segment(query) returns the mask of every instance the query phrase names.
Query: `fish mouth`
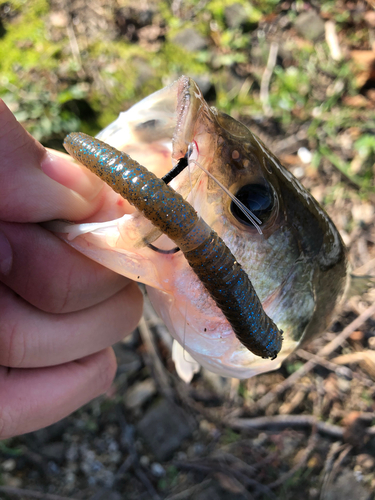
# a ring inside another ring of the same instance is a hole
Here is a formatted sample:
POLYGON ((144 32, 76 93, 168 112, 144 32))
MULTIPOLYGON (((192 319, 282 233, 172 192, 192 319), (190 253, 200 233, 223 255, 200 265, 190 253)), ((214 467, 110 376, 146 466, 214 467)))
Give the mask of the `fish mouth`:
POLYGON ((162 90, 158 91, 119 115, 119 117, 98 134, 97 138, 121 151, 127 151, 133 157, 147 167, 147 162, 140 161, 137 157, 137 152, 133 155, 133 151, 126 150, 134 144, 143 145, 163 144, 169 151, 169 155, 175 162, 185 156, 188 150, 189 144, 193 141, 196 123, 204 108, 209 114, 209 109, 197 84, 190 77, 182 76, 180 78, 162 90))
POLYGON ((199 116, 202 107, 207 107, 204 101, 202 93, 196 83, 188 77, 182 75, 174 84, 177 98, 176 109, 176 126, 172 140, 172 156, 176 161, 187 153, 188 145, 192 143, 194 134, 195 124, 199 116))

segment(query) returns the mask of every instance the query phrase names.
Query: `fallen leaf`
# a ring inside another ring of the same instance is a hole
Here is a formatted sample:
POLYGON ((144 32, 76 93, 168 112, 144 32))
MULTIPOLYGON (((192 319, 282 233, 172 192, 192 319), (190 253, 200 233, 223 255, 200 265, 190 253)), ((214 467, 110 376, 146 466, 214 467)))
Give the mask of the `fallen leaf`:
POLYGON ((362 331, 358 330, 356 330, 350 335, 350 339, 354 341, 358 341, 358 342, 362 341, 364 337, 364 333, 362 331))
POLYGON ((342 423, 345 428, 343 436, 345 442, 350 444, 355 447, 362 447, 368 439, 368 437, 366 434, 366 426, 365 422, 361 418, 361 412, 356 411, 352 411, 343 419, 342 423))
MULTIPOLYGON (((375 25, 375 11, 367 11, 364 15, 364 19, 368 26, 369 26, 374 29, 375 25)), ((375 6, 375 1, 374 4, 375 6)))
POLYGON ((214 475, 223 489, 230 492, 234 494, 239 494, 243 493, 244 487, 240 484, 238 480, 223 473, 219 472, 218 472, 214 474, 214 475))
POLYGON ((355 74, 355 79, 357 87, 363 87, 367 82, 371 81, 375 81, 375 50, 354 50, 349 53, 354 64, 353 70, 355 74))
POLYGON ((368 99, 364 96, 359 94, 352 96, 344 96, 343 99, 343 103, 348 106, 359 108, 368 107, 369 103, 368 99))

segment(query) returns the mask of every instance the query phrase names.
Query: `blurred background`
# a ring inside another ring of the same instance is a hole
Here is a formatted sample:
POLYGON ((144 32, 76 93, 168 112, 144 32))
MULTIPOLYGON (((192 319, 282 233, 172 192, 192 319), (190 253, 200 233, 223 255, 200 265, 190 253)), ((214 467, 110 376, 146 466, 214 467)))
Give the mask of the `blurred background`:
MULTIPOLYGON (((375 20, 374 1, 326 0, 316 1, 152 0, 20 0, 0 2, 0 95, 27 130, 45 145, 61 150, 65 134, 78 130, 94 135, 134 103, 185 74, 196 80, 208 102, 248 125, 312 193, 332 217, 350 251, 351 265, 357 274, 375 275, 375 20)), ((279 371, 240 382, 201 372, 188 387, 177 378, 170 357, 170 335, 147 303, 144 319, 134 334, 116 347, 120 368, 112 391, 64 420, 42 431, 0 442, 0 498, 20 498, 116 500, 126 499, 213 500, 285 499, 360 500, 375 498, 375 403, 375 316, 353 324, 375 301, 374 288, 347 301, 329 332, 292 356, 279 371), (348 338, 326 358, 315 354, 347 327, 348 338)))

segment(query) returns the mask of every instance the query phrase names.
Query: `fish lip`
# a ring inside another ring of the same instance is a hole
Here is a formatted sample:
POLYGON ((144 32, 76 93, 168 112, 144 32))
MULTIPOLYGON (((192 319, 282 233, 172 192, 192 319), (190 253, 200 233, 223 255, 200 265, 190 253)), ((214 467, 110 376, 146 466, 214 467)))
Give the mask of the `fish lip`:
POLYGON ((121 151, 127 143, 124 139, 127 135, 139 143, 150 143, 161 138, 154 138, 150 141, 146 139, 143 134, 144 125, 156 120, 160 113, 164 115, 161 125, 161 129, 165 128, 166 135, 164 139, 172 142, 172 159, 177 161, 187 153, 189 145, 193 142, 196 123, 199 119, 201 110, 208 107, 198 86, 191 78, 183 75, 167 87, 152 94, 140 103, 136 104, 124 112, 120 113, 117 119, 100 132, 96 137, 121 151))
POLYGON ((198 118, 200 110, 204 104, 203 96, 197 84, 190 78, 182 75, 172 86, 176 85, 177 98, 176 111, 176 125, 172 139, 172 158, 178 160, 187 153, 189 144, 193 141, 195 124, 198 118))

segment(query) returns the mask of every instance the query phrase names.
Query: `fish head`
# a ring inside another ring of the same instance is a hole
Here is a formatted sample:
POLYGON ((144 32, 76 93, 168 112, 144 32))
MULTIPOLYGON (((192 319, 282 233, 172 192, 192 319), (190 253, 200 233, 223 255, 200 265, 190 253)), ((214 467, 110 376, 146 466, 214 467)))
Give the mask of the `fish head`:
POLYGON ((173 140, 173 154, 176 158, 187 152, 192 165, 191 171, 181 176, 176 186, 178 191, 190 190, 188 198, 208 224, 221 236, 248 274, 266 310, 283 330, 286 339, 291 339, 300 346, 325 329, 331 321, 335 305, 341 297, 346 284, 347 270, 346 250, 338 231, 329 217, 312 196, 246 126, 228 115, 208 106, 195 83, 186 79, 179 95, 179 106, 180 114, 173 140), (246 206, 259 220, 259 225, 242 211, 221 187, 217 181, 246 206), (204 167, 215 179, 208 176, 202 171, 200 166, 204 167), (198 179, 193 186, 193 178, 198 179))
POLYGON ((99 261, 123 274, 147 284, 150 298, 173 336, 196 361, 221 375, 243 378, 274 369, 296 348, 324 331, 344 290, 347 272, 346 252, 339 234, 332 221, 315 200, 254 134, 243 124, 207 104, 195 81, 182 77, 170 86, 150 96, 131 108, 99 134, 100 139, 127 153, 160 177, 169 171, 182 156, 188 159, 188 167, 171 181, 171 186, 191 203, 203 220, 219 234, 248 275, 266 312, 284 333, 283 346, 276 360, 263 359, 253 354, 239 342, 228 322, 191 269, 181 252, 163 253, 151 249, 167 244, 164 237, 158 238, 146 224, 143 229, 138 214, 137 225, 127 219, 117 225, 121 237, 111 239, 110 257, 104 257, 105 244, 95 243, 96 229, 91 232, 91 245, 100 247, 100 254, 77 247, 99 261), (123 246, 129 235, 138 231, 133 248, 123 246), (111 262, 114 250, 121 253, 120 265, 113 266, 111 262), (142 263, 136 267, 137 258, 142 263))

